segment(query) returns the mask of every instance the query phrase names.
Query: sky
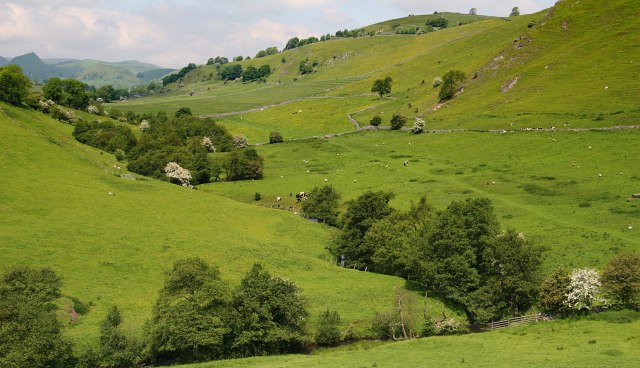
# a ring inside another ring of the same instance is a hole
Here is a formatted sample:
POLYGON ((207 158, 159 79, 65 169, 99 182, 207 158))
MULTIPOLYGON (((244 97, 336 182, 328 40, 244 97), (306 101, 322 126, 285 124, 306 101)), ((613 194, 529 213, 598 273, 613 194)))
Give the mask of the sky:
POLYGON ((410 0, 157 0, 0 0, 0 56, 13 57, 33 51, 42 58, 68 58, 113 61, 137 60, 165 67, 180 68, 190 63, 203 64, 211 57, 220 56, 231 58, 239 55, 252 57, 259 51, 275 45, 280 51, 291 37, 304 38, 334 33, 340 29, 351 29, 411 14, 430 14, 436 11, 467 12, 475 7, 481 15, 507 16, 516 5, 522 14, 536 12, 552 6, 556 0, 462 0, 458 1, 410 0))

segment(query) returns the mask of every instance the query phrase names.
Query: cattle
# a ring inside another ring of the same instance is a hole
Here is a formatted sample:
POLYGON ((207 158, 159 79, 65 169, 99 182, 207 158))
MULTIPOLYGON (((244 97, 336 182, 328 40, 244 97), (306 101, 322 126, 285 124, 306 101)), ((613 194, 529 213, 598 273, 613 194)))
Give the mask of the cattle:
POLYGON ((308 198, 305 192, 300 192, 296 194, 296 202, 298 203, 302 201, 302 200, 306 200, 308 198))

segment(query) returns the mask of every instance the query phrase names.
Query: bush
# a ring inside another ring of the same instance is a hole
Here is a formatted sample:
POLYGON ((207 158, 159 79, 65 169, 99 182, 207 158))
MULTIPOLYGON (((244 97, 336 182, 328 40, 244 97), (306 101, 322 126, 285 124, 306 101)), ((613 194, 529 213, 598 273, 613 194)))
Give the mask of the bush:
POLYGON ((538 305, 542 312, 549 313, 562 313, 567 311, 568 307, 566 303, 566 294, 571 282, 571 279, 566 271, 558 267, 552 274, 543 281, 539 291, 538 305))
POLYGON ((283 142, 283 138, 281 134, 279 132, 273 131, 272 133, 271 131, 269 138, 269 142, 270 144, 283 142))
POLYGON ((403 115, 399 114, 394 114, 391 119, 390 121, 391 129, 394 130, 398 130, 402 128, 406 123, 407 121, 407 117, 403 115))
POLYGON ((602 277, 602 283, 607 295, 613 303, 619 304, 620 306, 628 308, 638 308, 640 305, 640 253, 629 253, 620 255, 611 260, 603 272, 602 277))
POLYGON ((423 119, 416 117, 415 120, 415 122, 411 130, 413 134, 419 134, 424 132, 425 130, 425 123, 423 119))
POLYGON ((188 107, 181 107, 176 111, 175 116, 176 118, 180 118, 184 116, 191 116, 192 114, 191 109, 188 107))
POLYGON ((443 79, 443 83, 441 89, 439 93, 439 97, 441 101, 445 101, 453 98, 460 89, 462 85, 466 79, 464 72, 457 70, 451 70, 444 75, 443 79))
POLYGON ((436 88, 440 86, 443 82, 442 78, 438 76, 433 79, 432 84, 433 88, 436 88))
POLYGON ((331 311, 327 309, 319 315, 316 333, 316 344, 323 346, 336 346, 340 342, 341 334, 339 329, 340 321, 340 317, 337 311, 331 311))
POLYGON ((377 127, 378 126, 382 123, 382 120, 380 116, 374 116, 370 121, 370 125, 377 127))

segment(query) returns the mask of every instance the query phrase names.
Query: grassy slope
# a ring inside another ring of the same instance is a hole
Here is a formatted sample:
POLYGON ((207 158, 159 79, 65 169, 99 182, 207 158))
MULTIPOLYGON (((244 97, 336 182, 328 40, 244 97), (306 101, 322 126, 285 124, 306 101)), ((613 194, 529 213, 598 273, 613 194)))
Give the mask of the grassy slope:
POLYGON ((395 286, 404 283, 400 279, 336 268, 326 260, 325 246, 332 234, 328 228, 316 225, 284 211, 269 210, 198 191, 193 191, 163 182, 143 179, 127 180, 121 177, 123 173, 111 156, 76 142, 70 135, 72 128, 40 114, 2 104, 0 115, 0 132, 4 138, 0 146, 3 153, 2 170, 11 174, 0 177, 0 253, 0 269, 20 264, 51 267, 64 278, 64 293, 95 304, 91 312, 69 328, 68 333, 78 342, 95 342, 98 323, 110 305, 116 303, 123 308, 125 318, 132 328, 138 328, 149 314, 163 279, 162 275, 177 258, 199 256, 220 267, 224 277, 235 285, 255 260, 262 262, 275 274, 285 276, 299 283, 309 300, 312 316, 328 307, 339 311, 346 323, 354 322, 357 330, 367 329, 368 323, 357 323, 369 319, 374 311, 386 308, 395 286))
POLYGON ((399 367, 485 367, 489 368, 510 367, 569 367, 592 366, 636 367, 640 356, 640 351, 637 347, 640 336, 640 320, 623 324, 612 323, 603 321, 551 322, 522 327, 516 327, 494 332, 462 336, 434 337, 411 341, 392 343, 358 349, 350 348, 324 352, 316 355, 296 355, 232 360, 185 366, 195 368, 265 367, 399 367))

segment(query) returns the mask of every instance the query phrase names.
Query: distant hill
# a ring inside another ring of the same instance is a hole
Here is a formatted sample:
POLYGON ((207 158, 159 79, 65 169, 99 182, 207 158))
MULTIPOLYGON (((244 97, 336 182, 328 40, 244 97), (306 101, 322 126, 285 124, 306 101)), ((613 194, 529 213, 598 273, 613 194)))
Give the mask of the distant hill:
POLYGON ((8 64, 8 60, 3 57, 0 56, 0 67, 1 67, 8 64))
MULTIPOLYGON (((80 60, 64 58, 41 59, 33 52, 11 59, 11 63, 20 65, 28 77, 35 81, 41 82, 52 77, 73 78, 80 80, 90 85, 98 87, 102 85, 109 84, 117 88, 125 88, 148 83, 155 79, 159 79, 174 70, 167 68, 162 68, 156 65, 133 60, 118 62, 110 62, 95 60, 80 60)), ((0 66, 9 62, 3 57, 0 61, 0 66)))

